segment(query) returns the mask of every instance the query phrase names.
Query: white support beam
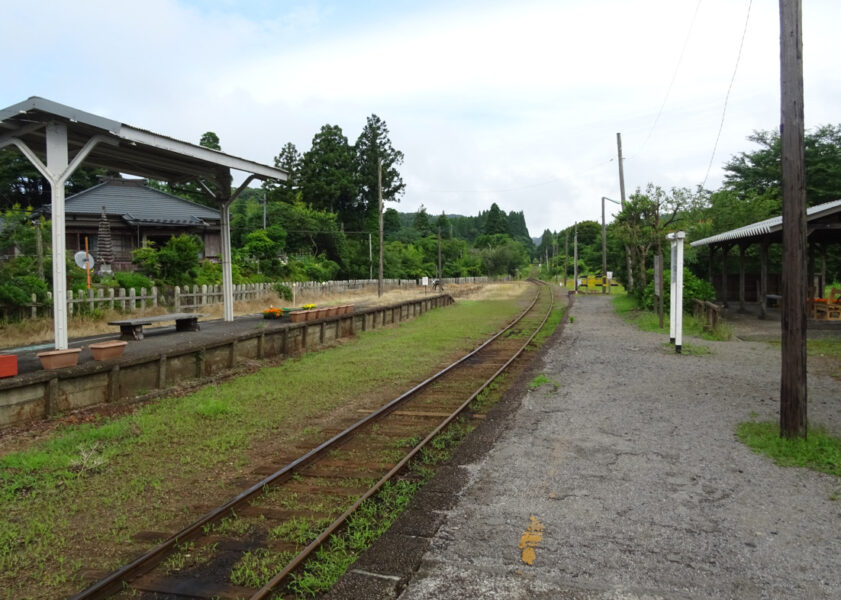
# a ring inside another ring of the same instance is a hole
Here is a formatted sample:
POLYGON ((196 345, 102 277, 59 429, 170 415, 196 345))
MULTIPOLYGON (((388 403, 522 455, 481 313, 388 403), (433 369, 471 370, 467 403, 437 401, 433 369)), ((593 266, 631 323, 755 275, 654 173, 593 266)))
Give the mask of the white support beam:
POLYGON ((117 142, 100 135, 92 137, 70 162, 69 157, 67 127, 63 123, 52 122, 46 125, 46 166, 25 142, 8 136, 0 141, 0 147, 14 144, 33 165, 50 183, 52 208, 52 257, 53 305, 55 349, 59 350, 68 349, 66 268, 65 210, 65 182, 80 165, 96 145, 102 142, 113 144, 117 142))
POLYGON ((230 201, 222 203, 220 207, 221 223, 222 276, 223 280, 222 284, 223 290, 223 320, 230 323, 234 320, 233 309, 233 295, 232 272, 231 248, 230 227, 230 201))
POLYGON ((55 350, 64 350, 68 348, 67 309, 65 215, 65 191, 61 175, 67 172, 68 166, 67 126, 59 123, 49 123, 46 129, 46 145, 47 163, 46 168, 51 186, 52 216, 52 260, 54 328, 55 350))

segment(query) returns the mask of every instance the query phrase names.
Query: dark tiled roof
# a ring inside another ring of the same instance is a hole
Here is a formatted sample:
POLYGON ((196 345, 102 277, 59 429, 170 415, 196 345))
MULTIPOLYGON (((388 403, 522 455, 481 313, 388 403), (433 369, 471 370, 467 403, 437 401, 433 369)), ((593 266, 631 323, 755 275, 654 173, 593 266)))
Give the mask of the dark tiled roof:
MULTIPOLYGON (((219 211, 146 186, 143 180, 122 180, 116 179, 104 182, 67 198, 65 202, 65 210, 67 214, 99 216, 104 205, 106 214, 121 217, 131 224, 144 224, 198 226, 208 223, 217 224, 220 218, 219 211)), ((47 205, 46 211, 51 211, 51 206, 47 205)))

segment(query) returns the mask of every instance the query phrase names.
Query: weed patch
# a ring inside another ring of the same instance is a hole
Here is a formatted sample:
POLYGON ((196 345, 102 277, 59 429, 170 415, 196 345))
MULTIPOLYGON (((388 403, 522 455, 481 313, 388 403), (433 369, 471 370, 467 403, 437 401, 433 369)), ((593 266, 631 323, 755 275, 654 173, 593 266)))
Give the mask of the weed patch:
POLYGON ((778 424, 771 422, 744 422, 739 424, 736 432, 737 438, 756 452, 766 454, 779 466, 792 466, 803 467, 841 477, 841 439, 831 435, 824 429, 816 428, 809 431, 807 439, 789 439, 781 437, 778 424))
MULTIPOLYGON (((665 316, 663 329, 660 327, 659 316, 652 311, 642 309, 635 298, 630 295, 626 294, 615 296, 611 301, 617 314, 643 331, 664 333, 668 332, 669 324, 668 314, 665 316)), ((703 320, 696 319, 693 315, 684 313, 683 318, 683 335, 690 335, 713 341, 726 341, 732 339, 732 328, 726 323, 720 322, 717 328, 713 331, 707 331, 703 320)))

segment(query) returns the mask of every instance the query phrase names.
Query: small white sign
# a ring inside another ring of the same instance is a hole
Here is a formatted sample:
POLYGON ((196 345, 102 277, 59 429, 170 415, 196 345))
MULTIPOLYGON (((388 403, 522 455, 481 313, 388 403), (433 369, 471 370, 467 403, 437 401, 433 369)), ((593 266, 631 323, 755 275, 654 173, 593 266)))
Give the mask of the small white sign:
POLYGON ((607 276, 608 280, 612 280, 613 278, 613 272, 611 271, 607 271, 607 276))
POLYGON ((425 276, 423 277, 422 278, 422 285, 424 286, 428 286, 429 284, 429 278, 425 276))

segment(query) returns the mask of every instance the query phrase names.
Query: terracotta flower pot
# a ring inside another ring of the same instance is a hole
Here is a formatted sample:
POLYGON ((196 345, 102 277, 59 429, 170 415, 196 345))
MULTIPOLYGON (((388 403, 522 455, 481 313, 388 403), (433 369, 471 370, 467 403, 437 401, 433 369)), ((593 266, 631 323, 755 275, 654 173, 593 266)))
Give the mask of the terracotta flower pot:
POLYGON ((127 341, 114 340, 90 344, 90 347, 94 359, 98 361, 111 359, 121 356, 127 344, 127 341))
POLYGON ((43 368, 49 370, 71 366, 75 366, 78 362, 79 353, 81 352, 81 348, 68 348, 70 349, 47 351, 36 354, 41 362, 43 368))
POLYGON ((290 318, 292 322, 302 322, 307 320, 307 311, 303 311, 297 310, 299 311, 294 311, 290 312, 290 318))
POLYGON ((332 307, 327 308, 327 315, 330 316, 335 316, 339 314, 339 311, 340 307, 336 306, 332 307))
POLYGON ((0 354, 0 378, 15 376, 18 374, 18 364, 16 355, 6 354, 0 354))

